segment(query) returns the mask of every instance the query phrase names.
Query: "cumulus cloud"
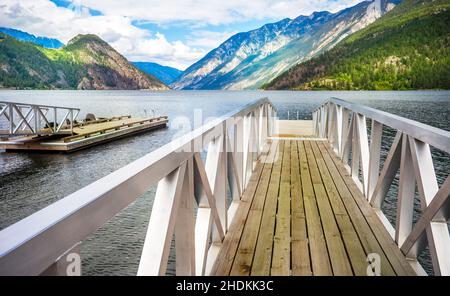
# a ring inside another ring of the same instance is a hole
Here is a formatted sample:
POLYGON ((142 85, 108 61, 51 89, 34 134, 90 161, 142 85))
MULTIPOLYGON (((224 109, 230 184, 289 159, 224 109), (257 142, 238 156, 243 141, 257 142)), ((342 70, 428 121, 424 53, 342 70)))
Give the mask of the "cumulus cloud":
POLYGON ((266 0, 164 0, 73 0, 68 7, 60 7, 48 0, 0 0, 0 26, 15 28, 37 35, 56 38, 66 43, 77 34, 93 33, 99 36, 132 61, 151 61, 183 69, 195 62, 210 50, 218 45, 236 32, 214 32, 208 29, 209 25, 233 24, 256 19, 271 19, 276 20, 288 17, 295 17, 301 14, 308 14, 317 10, 326 10, 335 11, 360 1, 358 0, 344 0, 340 1, 330 0, 286 0, 282 1, 266 0), (182 24, 191 28, 192 32, 181 41, 169 41, 163 34, 142 29, 134 24, 147 22, 157 24, 162 27, 182 24), (99 11, 94 16, 90 11, 99 11))
POLYGON ((154 38, 141 39, 136 42, 122 45, 126 50, 129 59, 136 61, 150 61, 160 63, 166 65, 183 69, 199 59, 206 54, 206 51, 189 46, 180 41, 169 42, 164 35, 160 33, 156 33, 154 38))
POLYGON ((132 24, 133 20, 131 17, 115 14, 90 15, 86 9, 80 9, 79 6, 65 8, 59 7, 47 0, 24 0, 20 1, 0 0, 0 26, 16 28, 35 34, 59 39, 65 43, 78 34, 85 34, 89 33, 96 34, 109 43, 117 50, 133 61, 151 61, 183 69, 187 67, 204 55, 206 51, 190 47, 180 41, 168 42, 164 35, 141 29, 132 24))
POLYGON ((239 32, 236 31, 228 32, 219 32, 204 30, 195 31, 187 37, 187 45, 195 47, 210 48, 214 48, 225 41, 233 35, 239 32))
POLYGON ((302 14, 309 14, 315 11, 320 10, 337 11, 350 5, 361 2, 361 0, 271 0, 172 0, 159 1, 161 0, 135 0, 127 1, 95 0, 82 0, 82 3, 87 6, 109 14, 115 14, 119 13, 124 14, 135 19, 147 20, 155 22, 190 21, 201 22, 215 25, 240 21, 251 19, 259 19, 270 18, 281 19, 287 17, 295 17, 302 14))

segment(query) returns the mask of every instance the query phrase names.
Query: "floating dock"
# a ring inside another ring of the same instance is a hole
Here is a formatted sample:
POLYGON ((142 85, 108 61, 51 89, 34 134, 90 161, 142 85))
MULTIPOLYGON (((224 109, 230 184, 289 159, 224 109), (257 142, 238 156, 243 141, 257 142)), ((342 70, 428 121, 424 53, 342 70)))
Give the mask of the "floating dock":
POLYGON ((123 116, 121 117, 106 118, 80 124, 73 126, 73 133, 68 134, 23 136, 16 136, 0 141, 0 148, 9 151, 21 150, 34 151, 58 151, 69 152, 81 149, 141 132, 166 127, 169 118, 165 116, 144 119, 140 118, 131 118, 131 116, 123 116))
POLYGON ((12 103, 3 103, 3 107, 0 112, 0 116, 3 114, 8 121, 9 126, 8 130, 0 130, 0 149, 8 151, 15 151, 19 150, 28 151, 56 151, 69 152, 81 149, 134 134, 159 128, 166 127, 168 120, 168 116, 163 116, 148 118, 133 118, 129 115, 109 118, 96 118, 92 115, 82 122, 77 122, 75 118, 79 110, 75 109, 65 108, 66 112, 62 119, 60 124, 57 123, 57 112, 61 107, 31 105, 12 103), (48 113, 54 113, 53 117, 49 118, 48 113))

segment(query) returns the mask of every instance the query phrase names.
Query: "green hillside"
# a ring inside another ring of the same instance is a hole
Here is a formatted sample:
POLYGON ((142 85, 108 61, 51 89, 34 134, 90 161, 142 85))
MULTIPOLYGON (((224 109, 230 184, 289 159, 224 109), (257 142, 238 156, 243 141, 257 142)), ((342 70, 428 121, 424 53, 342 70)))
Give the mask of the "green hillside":
POLYGON ((22 88, 41 89, 168 89, 165 85, 155 78, 142 72, 132 65, 121 55, 105 42, 95 35, 79 35, 73 38, 66 46, 59 49, 51 49, 42 47, 33 43, 20 41, 8 35, 0 33, 0 88, 22 88))
POLYGON ((345 39, 334 48, 318 57, 295 66, 264 87, 270 89, 298 89, 305 90, 310 89, 357 90, 361 89, 370 90, 441 89, 450 89, 450 0, 404 0, 401 4, 368 27, 353 34, 345 39))
POLYGON ((63 84, 69 88, 75 88, 79 76, 83 75, 83 67, 73 59, 68 57, 61 58, 64 54, 64 50, 48 50, 28 42, 21 42, 10 36, 0 33, 0 87, 7 87, 30 88, 50 88, 51 85, 57 87, 63 84), (65 82, 62 82, 58 75, 62 70, 65 74, 65 82), (50 59, 48 55, 50 52, 54 59, 50 59), (56 55, 60 56, 56 62, 56 55))

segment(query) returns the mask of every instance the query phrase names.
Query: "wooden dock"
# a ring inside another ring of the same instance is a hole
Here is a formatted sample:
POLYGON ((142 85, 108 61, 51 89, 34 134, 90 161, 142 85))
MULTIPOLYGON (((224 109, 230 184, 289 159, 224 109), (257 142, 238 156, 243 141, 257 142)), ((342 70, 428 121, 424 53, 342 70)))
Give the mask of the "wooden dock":
POLYGON ((167 115, 153 118, 133 118, 129 116, 123 116, 108 118, 101 118, 94 120, 65 126, 61 129, 59 134, 51 134, 24 136, 14 136, 0 141, 0 148, 9 151, 55 151, 70 152, 127 136, 138 133, 164 127, 167 125, 168 119, 167 115))
POLYGON ((376 253, 381 257, 381 275, 415 275, 415 273, 358 188, 326 141, 302 140, 274 140, 270 147, 278 152, 265 155, 277 155, 259 162, 242 197, 242 203, 225 238, 212 274, 223 275, 367 275, 367 254, 376 253))
MULTIPOLYGON (((328 99, 312 113, 312 121, 277 121, 277 109, 266 97, 241 107, 155 150, 101 179, 59 200, 45 208, 0 231, 0 275, 67 275, 67 264, 74 253, 80 255, 80 244, 154 185, 156 190, 138 268, 137 275, 166 275, 170 256, 175 252, 175 275, 450 275, 450 238, 448 224, 450 220, 450 174, 443 183, 438 183, 430 147, 450 155, 450 132, 371 108, 334 98, 328 99), (385 201, 396 210, 395 221, 388 219, 383 211, 385 201), (383 143, 387 128, 395 130, 397 134, 387 148, 383 143), (398 184, 393 201, 389 193, 398 173, 398 184), (421 255, 429 258, 433 265, 421 266, 421 255), (389 149, 386 158, 381 163, 382 149, 389 149), (420 202, 420 212, 416 211, 417 194, 420 202)), ((84 133, 74 126, 77 136, 68 136, 64 130, 60 136, 66 138, 68 144, 104 136, 97 130, 83 127, 84 133)), ((25 106, 6 102, 1 112, 10 119, 9 134, 22 133, 21 122, 12 120, 11 111, 25 106)), ((138 127, 145 123, 125 121, 120 126, 104 121, 105 134, 138 127)), ((65 120, 52 120, 60 123, 47 133, 60 133, 65 120)), ((29 124, 24 123, 31 132, 41 131, 34 126, 30 116, 29 124)), ((38 108, 57 108, 32 106, 26 114, 38 108)), ((78 111, 69 109, 66 114, 78 111)))

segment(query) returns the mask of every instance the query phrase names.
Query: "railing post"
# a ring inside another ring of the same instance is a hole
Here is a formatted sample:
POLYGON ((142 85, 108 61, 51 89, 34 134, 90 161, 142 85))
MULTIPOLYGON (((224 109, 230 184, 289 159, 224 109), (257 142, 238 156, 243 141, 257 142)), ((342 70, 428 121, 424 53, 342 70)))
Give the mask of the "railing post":
MULTIPOLYGON (((221 156, 221 166, 219 174, 220 178, 221 186, 219 211, 221 211, 218 215, 222 215, 223 231, 226 233, 228 229, 227 200, 227 187, 228 165, 227 144, 228 132, 226 124, 226 120, 223 124, 223 130, 221 156)), ((223 236, 219 235, 221 243, 223 239, 223 236)))
POLYGON ((259 157, 258 144, 259 139, 258 136, 259 135, 258 128, 258 121, 259 123, 258 116, 257 117, 258 112, 254 110, 252 113, 252 119, 251 140, 251 170, 249 171, 249 175, 248 180, 250 179, 251 175, 256 167, 257 163, 258 155, 259 157))
MULTIPOLYGON (((226 152, 227 158, 227 168, 228 184, 229 184, 233 201, 240 201, 241 192, 240 181, 238 176, 239 172, 237 165, 236 156, 237 155, 236 148, 236 143, 231 140, 229 132, 226 138, 227 144, 227 148, 226 152)), ((235 133, 232 139, 235 141, 236 137, 235 133)), ((233 125, 235 130, 236 125, 233 125)), ((228 126, 227 129, 228 132, 228 126)))
POLYGON ((335 123, 336 129, 335 138, 334 136, 336 143, 337 141, 336 149, 337 155, 340 155, 342 150, 342 139, 343 121, 343 117, 342 106, 336 105, 335 104, 336 112, 335 123))
POLYGON ((260 108, 259 114, 260 112, 258 130, 259 130, 258 153, 258 157, 260 155, 264 145, 264 143, 266 140, 266 131, 265 126, 266 128, 265 121, 267 117, 266 113, 266 109, 265 105, 261 105, 260 108))
POLYGON ((74 110, 70 109, 70 129, 72 136, 73 134, 73 119, 74 121, 73 111, 74 110))
POLYGON ((317 138, 316 131, 316 113, 314 110, 312 113, 312 119, 313 129, 313 133, 317 138))
POLYGON ((53 109, 54 117, 54 121, 52 129, 54 133, 55 132, 56 134, 57 124, 57 108, 54 107, 53 109))
POLYGON ((171 242, 173 236, 176 219, 180 202, 181 190, 185 176, 186 164, 184 162, 181 166, 159 181, 148 226, 138 270, 138 275, 165 275, 171 242))
POLYGON ((347 158, 344 157, 345 152, 348 147, 349 130, 351 127, 351 121, 350 115, 351 115, 349 110, 343 107, 342 114, 342 121, 341 142, 341 150, 339 156, 346 164, 348 161, 348 153, 346 156, 347 158), (343 160, 346 159, 345 161, 343 160))
POLYGON ((190 158, 187 162, 185 175, 181 189, 180 203, 179 204, 177 217, 175 227, 175 239, 176 261, 176 275, 194 276, 196 271, 195 266, 195 236, 194 189, 193 179, 194 175, 193 170, 193 158, 190 158))
POLYGON ((255 159, 258 159, 260 154, 261 134, 261 122, 262 118, 261 109, 259 106, 254 112, 255 112, 254 122, 255 130, 255 134, 254 151, 256 155, 255 159))
POLYGON ((253 161, 252 157, 253 143, 252 139, 253 135, 252 136, 253 126, 253 120, 252 111, 243 117, 244 123, 244 131, 243 140, 244 144, 243 149, 243 183, 244 183, 243 187, 246 188, 247 185, 250 178, 251 173, 253 169, 253 161))
POLYGON ((414 168, 413 168, 411 152, 406 134, 402 140, 401 158, 400 167, 400 176, 397 203, 397 211, 396 234, 395 239, 398 245, 402 245, 405 240, 412 229, 414 206, 415 184, 414 168))
POLYGON ((370 150, 369 163, 368 183, 367 196, 368 200, 371 200, 376 184, 378 180, 379 172, 381 147, 382 133, 382 124, 372 119, 371 132, 370 150))
POLYGON ((360 157, 362 174, 363 182, 363 192, 366 197, 368 197, 368 186, 369 164, 369 148, 367 131, 366 120, 366 116, 359 114, 357 114, 357 128, 358 148, 360 152, 360 157))
POLYGON ((8 104, 9 118, 10 125, 9 128, 11 134, 13 133, 14 129, 14 119, 13 108, 13 104, 8 104))
POLYGON ((272 106, 271 107, 271 118, 270 133, 271 137, 275 132, 276 124, 277 113, 276 109, 272 106))
POLYGON ((334 110, 333 106, 336 105, 328 101, 327 108, 327 138, 330 143, 334 146, 334 110))
MULTIPOLYGON (((227 218, 226 195, 226 183, 227 179, 226 166, 226 158, 224 146, 224 139, 223 128, 222 130, 222 134, 209 143, 205 166, 205 169, 215 202, 223 231, 226 231, 227 227, 227 218)), ((221 242, 223 238, 218 232, 216 228, 213 228, 213 242, 221 242)))
POLYGON ((234 133, 234 152, 236 164, 237 172, 237 177, 239 181, 240 185, 240 191, 243 192, 245 184, 244 177, 244 116, 242 117, 236 118, 237 122, 235 126, 234 133))
POLYGON ((262 125, 263 133, 262 145, 264 146, 269 134, 268 126, 268 122, 269 118, 268 119, 269 114, 268 109, 268 104, 264 104, 263 112, 263 116, 264 120, 262 125))
POLYGON ((324 104, 321 108, 321 119, 320 124, 321 122, 320 131, 320 136, 321 138, 325 138, 325 133, 327 121, 326 110, 325 106, 324 104))
POLYGON ((352 133, 351 164, 351 174, 352 178, 356 181, 359 181, 359 174, 360 154, 361 152, 359 148, 358 149, 359 144, 358 139, 358 133, 357 128, 358 130, 357 119, 358 115, 357 113, 353 113, 353 120, 352 133))

